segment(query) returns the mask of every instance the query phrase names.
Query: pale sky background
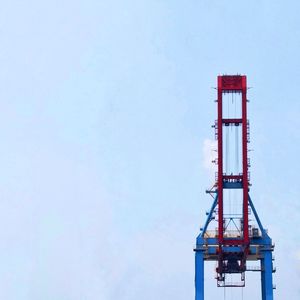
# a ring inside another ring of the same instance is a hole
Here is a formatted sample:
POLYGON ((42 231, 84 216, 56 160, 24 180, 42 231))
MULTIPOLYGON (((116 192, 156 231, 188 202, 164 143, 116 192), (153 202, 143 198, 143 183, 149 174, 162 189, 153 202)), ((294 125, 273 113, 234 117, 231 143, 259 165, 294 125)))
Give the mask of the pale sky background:
MULTIPOLYGON (((207 144, 213 139, 212 125, 216 116, 215 95, 216 76, 220 74, 247 74, 249 86, 249 117, 251 121, 251 174, 252 182, 251 195, 262 221, 276 244, 275 300, 300 299, 299 176, 300 100, 298 94, 300 79, 300 1, 259 0, 249 1, 223 0, 163 1, 73 0, 15 1, 1 1, 0 18, 0 250, 0 298, 7 300, 181 300, 194 299, 194 248, 195 239, 205 219, 205 211, 211 206, 211 198, 203 192, 214 182, 206 163, 207 144)), ((213 271, 206 269, 206 299, 223 298, 223 289, 217 289, 213 271)), ((244 293, 244 300, 259 299, 260 287, 259 275, 249 276, 244 293)), ((234 296, 235 291, 228 291, 225 299, 241 299, 241 294, 234 296)))

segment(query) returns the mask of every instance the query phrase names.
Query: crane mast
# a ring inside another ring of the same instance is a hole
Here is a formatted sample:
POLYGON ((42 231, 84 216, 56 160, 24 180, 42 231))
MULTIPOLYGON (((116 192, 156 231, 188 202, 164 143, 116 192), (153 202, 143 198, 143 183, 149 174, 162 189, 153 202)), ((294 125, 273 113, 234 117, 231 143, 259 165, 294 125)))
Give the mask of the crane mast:
POLYGON ((247 78, 243 75, 225 75, 217 77, 217 119, 214 125, 217 144, 217 157, 213 162, 217 164, 216 180, 212 188, 207 191, 214 199, 205 224, 197 238, 195 252, 196 257, 195 272, 195 300, 204 300, 204 261, 216 261, 216 278, 218 287, 245 287, 245 271, 255 271, 261 273, 261 290, 262 300, 273 300, 273 286, 272 273, 274 272, 272 260, 272 253, 274 246, 271 239, 262 225, 249 194, 250 183, 248 150, 249 136, 249 122, 247 118, 247 78), (256 261, 260 262, 259 266, 247 266, 248 261, 256 261), (249 223, 249 215, 254 218, 249 223), (216 226, 212 228, 216 221, 216 226))

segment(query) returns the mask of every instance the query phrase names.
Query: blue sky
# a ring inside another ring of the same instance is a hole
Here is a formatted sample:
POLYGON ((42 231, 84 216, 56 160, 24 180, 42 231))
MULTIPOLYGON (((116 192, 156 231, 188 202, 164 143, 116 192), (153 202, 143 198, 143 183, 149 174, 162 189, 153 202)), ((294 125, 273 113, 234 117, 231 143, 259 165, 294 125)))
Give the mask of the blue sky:
MULTIPOLYGON (((220 74, 247 74, 249 86, 249 116, 251 123, 252 198, 262 220, 276 244, 276 299, 299 299, 300 259, 298 229, 300 225, 298 171, 300 107, 297 91, 300 80, 300 26, 298 1, 169 1, 105 1, 47 1, 11 1, 2 2, 0 14, 0 135, 1 141, 0 154, 0 299, 112 300, 193 299, 194 255, 192 250, 195 240, 212 200, 204 192, 214 180, 206 166, 205 141, 214 139, 210 126, 216 117, 215 94, 216 76, 220 74)), ((217 289, 212 270, 206 270, 206 294, 208 299, 223 295, 223 290, 217 289)), ((249 276, 243 299, 248 300, 259 294, 259 276, 249 276)), ((237 299, 237 291, 229 291, 226 299, 237 299)))

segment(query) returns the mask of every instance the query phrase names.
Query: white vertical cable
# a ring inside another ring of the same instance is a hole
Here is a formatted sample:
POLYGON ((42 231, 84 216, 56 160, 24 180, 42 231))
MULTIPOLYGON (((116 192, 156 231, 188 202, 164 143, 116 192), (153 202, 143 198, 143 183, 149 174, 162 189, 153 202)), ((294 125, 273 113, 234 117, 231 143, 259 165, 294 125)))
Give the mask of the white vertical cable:
POLYGON ((226 161, 225 168, 225 172, 227 175, 228 171, 228 159, 229 161, 228 157, 229 143, 229 135, 228 128, 229 127, 225 126, 226 137, 225 144, 226 153, 225 160, 226 161))
POLYGON ((237 175, 239 172, 239 146, 238 141, 239 143, 238 132, 239 126, 235 126, 235 171, 237 175))

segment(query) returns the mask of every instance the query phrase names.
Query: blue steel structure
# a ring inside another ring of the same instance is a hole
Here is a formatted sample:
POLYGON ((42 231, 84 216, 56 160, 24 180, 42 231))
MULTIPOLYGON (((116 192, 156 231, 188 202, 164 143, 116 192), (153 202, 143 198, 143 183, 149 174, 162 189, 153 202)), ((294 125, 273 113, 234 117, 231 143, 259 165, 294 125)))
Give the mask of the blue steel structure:
POLYGON ((216 131, 216 137, 218 144, 218 157, 214 162, 219 166, 215 184, 207 193, 213 197, 213 203, 207 215, 207 219, 196 240, 195 255, 195 300, 204 300, 204 261, 213 261, 217 262, 216 275, 217 287, 245 287, 245 271, 252 271, 261 272, 261 300, 273 300, 273 282, 272 278, 274 271, 272 253, 274 249, 272 241, 260 220, 249 194, 250 186, 248 168, 250 164, 247 156, 249 139, 249 124, 246 111, 246 94, 247 90, 246 77, 238 75, 230 76, 218 76, 218 119, 214 126, 216 131), (235 205, 239 208, 237 213, 233 208, 231 196, 237 194, 235 205), (234 142, 228 138, 231 132, 235 132, 235 138, 234 142), (229 157, 234 157, 235 167, 230 166, 229 157), (218 226, 213 230, 209 230, 215 221, 218 226), (259 262, 257 266, 250 265, 246 262, 259 262), (238 281, 233 282, 228 280, 234 276, 238 281), (233 108, 234 114, 230 114, 230 107, 233 108), (235 143, 234 147, 229 148, 231 143, 235 143))

